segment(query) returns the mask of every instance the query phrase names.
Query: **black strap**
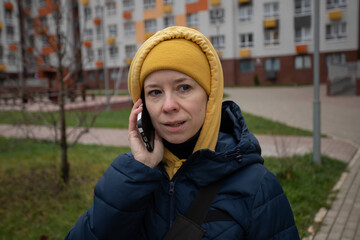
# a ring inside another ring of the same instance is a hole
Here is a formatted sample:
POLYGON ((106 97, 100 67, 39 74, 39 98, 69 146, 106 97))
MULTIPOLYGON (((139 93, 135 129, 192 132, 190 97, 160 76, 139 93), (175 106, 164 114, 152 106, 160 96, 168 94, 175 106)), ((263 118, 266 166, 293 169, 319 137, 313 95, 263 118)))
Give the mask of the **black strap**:
POLYGON ((188 211, 186 215, 187 218, 191 219, 191 220, 199 225, 201 225, 204 221, 207 215, 211 205, 218 191, 222 184, 222 181, 217 181, 205 187, 201 188, 200 189, 197 194, 188 211))

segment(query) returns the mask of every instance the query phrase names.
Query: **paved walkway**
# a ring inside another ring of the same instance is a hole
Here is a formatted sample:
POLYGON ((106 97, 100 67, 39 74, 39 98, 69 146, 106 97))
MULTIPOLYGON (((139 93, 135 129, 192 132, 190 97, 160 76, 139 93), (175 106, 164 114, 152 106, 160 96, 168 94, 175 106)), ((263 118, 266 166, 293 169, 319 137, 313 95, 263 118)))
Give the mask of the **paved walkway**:
MULTIPOLYGON (((360 134, 360 97, 329 97, 325 95, 325 86, 322 84, 320 93, 321 101, 321 132, 332 137, 321 140, 321 153, 348 163, 348 171, 344 173, 334 189, 339 191, 329 211, 320 211, 316 219, 322 222, 321 228, 312 239, 317 240, 333 240, 338 239, 351 240, 360 239, 360 134)), ((226 88, 225 92, 230 95, 230 99, 238 103, 242 110, 251 113, 285 123, 291 126, 312 130, 312 113, 313 87, 309 87, 249 88, 226 88)), ((288 137, 256 135, 261 145, 264 156, 286 156, 294 154, 303 154, 312 151, 312 137, 288 137)), ((127 130, 109 129, 90 129, 89 133, 83 136, 79 141, 85 144, 100 144, 116 146, 128 146, 127 130)), ((9 125, 0 125, 0 135, 4 136, 21 137, 25 135, 44 139, 54 138, 54 134, 45 127, 34 127, 29 132, 26 127, 14 128, 9 125)), ((76 132, 82 129, 67 129, 76 132)))

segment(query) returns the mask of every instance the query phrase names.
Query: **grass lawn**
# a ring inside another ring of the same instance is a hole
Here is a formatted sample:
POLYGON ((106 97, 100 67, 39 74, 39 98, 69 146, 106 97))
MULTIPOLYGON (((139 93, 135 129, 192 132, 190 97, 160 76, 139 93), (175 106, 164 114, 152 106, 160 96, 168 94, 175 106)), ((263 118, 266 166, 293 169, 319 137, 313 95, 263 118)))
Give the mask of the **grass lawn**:
MULTIPOLYGON (((247 125, 250 131, 251 131, 255 134, 284 135, 299 136, 312 136, 312 132, 288 126, 284 124, 266 119, 264 118, 247 113, 243 113, 247 125)), ((128 120, 130 112, 130 108, 118 111, 103 111, 97 116, 94 127, 105 128, 128 128, 128 120)), ((58 119, 59 118, 58 114, 50 113, 26 113, 24 114, 18 111, 6 112, 0 112, 0 124, 3 123, 9 124, 26 122, 29 124, 37 124, 35 125, 43 124, 44 121, 39 119, 39 115, 45 116, 50 122, 54 119, 58 119)), ((76 119, 80 117, 87 117, 87 125, 91 122, 89 120, 93 113, 87 112, 67 112, 67 124, 74 127, 77 123, 76 119)))
MULTIPOLYGON (((64 239, 66 234, 76 221, 88 208, 92 202, 94 185, 109 165, 118 154, 130 151, 126 148, 97 146, 93 145, 89 146, 79 144, 69 149, 69 158, 71 166, 70 181, 67 187, 59 181, 59 163, 60 157, 59 148, 52 143, 0 138, 0 239, 10 240, 15 239, 39 239, 43 236, 49 239, 64 239)), ((265 164, 273 173, 277 175, 288 197, 294 211, 296 222, 302 237, 307 228, 311 224, 315 214, 321 206, 326 206, 326 200, 333 186, 346 166, 345 164, 328 158, 323 157, 321 166, 314 165, 309 154, 304 156, 284 159, 267 158, 265 164), (292 175, 287 175, 284 171, 289 171, 292 175), (286 180, 283 176, 291 177, 286 180), (284 165, 284 161, 291 163, 284 165)))

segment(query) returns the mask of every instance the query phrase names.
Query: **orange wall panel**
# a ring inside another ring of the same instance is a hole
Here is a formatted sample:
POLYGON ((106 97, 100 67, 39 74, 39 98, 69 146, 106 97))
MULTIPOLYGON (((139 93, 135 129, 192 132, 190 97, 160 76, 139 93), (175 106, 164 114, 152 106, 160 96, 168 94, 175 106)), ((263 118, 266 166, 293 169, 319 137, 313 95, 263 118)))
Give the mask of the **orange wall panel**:
POLYGON ((136 40, 137 44, 142 44, 144 42, 145 38, 145 34, 144 21, 137 21, 135 24, 136 40))
POLYGON ((161 0, 156 0, 156 7, 154 9, 144 10, 143 14, 144 18, 144 20, 152 19, 162 17, 163 13, 163 1, 161 0))
POLYGON ((208 1, 206 0, 198 0, 198 2, 194 3, 192 3, 186 4, 186 13, 192 13, 201 11, 208 10, 208 1))
POLYGON ((180 15, 176 15, 175 18, 175 25, 180 26, 186 26, 186 15, 184 14, 180 15))

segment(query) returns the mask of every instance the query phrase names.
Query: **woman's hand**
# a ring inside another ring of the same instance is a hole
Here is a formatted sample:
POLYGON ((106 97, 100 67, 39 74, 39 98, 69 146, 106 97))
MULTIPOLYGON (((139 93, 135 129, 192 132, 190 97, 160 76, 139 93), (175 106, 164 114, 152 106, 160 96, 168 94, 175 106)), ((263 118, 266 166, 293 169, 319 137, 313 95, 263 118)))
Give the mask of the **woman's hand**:
POLYGON ((142 104, 142 100, 140 98, 134 105, 130 114, 129 119, 128 139, 130 144, 131 151, 135 159, 140 162, 152 168, 156 167, 159 164, 163 157, 164 151, 164 147, 160 136, 159 136, 155 130, 154 150, 151 153, 147 150, 141 137, 137 127, 137 115, 144 109, 140 105, 142 104))

